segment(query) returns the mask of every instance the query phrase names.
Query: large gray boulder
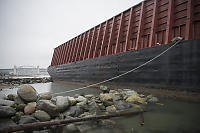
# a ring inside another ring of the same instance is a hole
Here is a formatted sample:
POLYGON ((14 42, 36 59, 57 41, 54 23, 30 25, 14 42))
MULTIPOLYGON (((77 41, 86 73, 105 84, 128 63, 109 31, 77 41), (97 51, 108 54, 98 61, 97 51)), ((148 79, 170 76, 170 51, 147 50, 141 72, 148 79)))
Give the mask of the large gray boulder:
POLYGON ((68 97, 58 96, 56 98, 55 96, 57 109, 61 112, 67 109, 70 105, 70 103, 68 97))
POLYGON ((14 101, 7 100, 1 99, 0 100, 0 105, 9 106, 13 105, 14 103, 14 101))
POLYGON ((38 110, 42 110, 46 112, 52 117, 58 116, 59 111, 58 110, 56 105, 54 104, 49 100, 39 100, 37 103, 37 108, 38 110))
POLYGON ((13 116, 15 113, 16 112, 14 108, 7 106, 0 106, 0 118, 7 118, 13 116))
POLYGON ((41 122, 46 121, 52 120, 51 119, 50 115, 46 112, 41 110, 37 110, 34 114, 34 117, 40 121, 43 121, 41 122))
POLYGON ((25 102, 35 102, 37 99, 37 93, 35 89, 30 85, 24 84, 26 85, 22 85, 18 87, 20 88, 17 90, 18 97, 19 95, 21 99, 22 98, 25 102))

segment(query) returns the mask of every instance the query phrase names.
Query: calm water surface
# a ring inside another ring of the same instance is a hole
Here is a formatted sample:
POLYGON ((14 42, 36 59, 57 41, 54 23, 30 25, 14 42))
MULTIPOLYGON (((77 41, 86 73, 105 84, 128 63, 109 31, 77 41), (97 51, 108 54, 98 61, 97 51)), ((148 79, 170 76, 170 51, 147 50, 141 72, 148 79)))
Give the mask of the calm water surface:
MULTIPOLYGON (((148 105, 147 108, 148 112, 144 113, 144 119, 145 123, 144 126, 140 126, 141 119, 140 116, 133 116, 116 118, 112 119, 116 122, 116 125, 112 127, 98 127, 91 130, 86 133, 200 133, 200 104, 198 103, 184 102, 180 101, 176 101, 165 99, 161 99, 160 102, 164 104, 164 106, 156 105, 148 105)), ((32 84, 32 86, 36 89, 38 93, 46 92, 50 92, 55 93, 64 91, 78 88, 83 86, 77 85, 71 85, 64 83, 59 83, 53 82, 55 83, 44 83, 32 84)), ((86 89, 69 93, 61 94, 59 94, 64 96, 68 95, 72 96, 78 93, 79 94, 93 94, 97 95, 101 92, 96 88, 88 88, 90 89, 86 89)), ((2 93, 8 94, 12 93, 16 93, 16 89, 6 89, 1 92, 2 93)))

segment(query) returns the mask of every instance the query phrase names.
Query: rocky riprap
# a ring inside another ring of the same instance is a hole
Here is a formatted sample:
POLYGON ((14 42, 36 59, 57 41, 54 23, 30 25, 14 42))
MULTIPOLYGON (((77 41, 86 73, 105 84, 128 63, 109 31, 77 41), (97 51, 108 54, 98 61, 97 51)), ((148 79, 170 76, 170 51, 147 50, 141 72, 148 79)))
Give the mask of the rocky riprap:
POLYGON ((24 84, 29 84, 40 83, 44 83, 53 82, 53 79, 52 81, 51 77, 36 78, 16 78, 18 79, 10 78, 3 78, 3 80, 0 76, 0 85, 11 86, 13 86, 10 88, 24 84))
MULTIPOLYGON (((145 108, 148 103, 155 103, 159 102, 158 98, 151 95, 146 96, 142 94, 139 94, 133 90, 127 89, 110 90, 107 86, 100 86, 101 91, 103 92, 96 96, 92 94, 82 95, 77 94, 73 97, 69 96, 58 96, 52 97, 51 93, 43 93, 38 95, 36 91, 32 86, 28 85, 21 85, 18 89, 17 94, 9 94, 7 97, 1 93, 0 98, 0 118, 8 123, 4 124, 0 124, 0 129, 13 125, 29 123, 41 121, 41 122, 53 120, 71 119, 76 118, 81 118, 90 116, 94 116, 104 114, 114 113, 127 110, 135 111, 140 110, 145 108)), ((93 122, 83 122, 73 123, 63 126, 52 126, 49 128, 39 129, 43 132, 85 132, 97 126, 107 126, 110 124, 114 126, 116 122, 110 119, 105 120, 101 120, 93 122)))

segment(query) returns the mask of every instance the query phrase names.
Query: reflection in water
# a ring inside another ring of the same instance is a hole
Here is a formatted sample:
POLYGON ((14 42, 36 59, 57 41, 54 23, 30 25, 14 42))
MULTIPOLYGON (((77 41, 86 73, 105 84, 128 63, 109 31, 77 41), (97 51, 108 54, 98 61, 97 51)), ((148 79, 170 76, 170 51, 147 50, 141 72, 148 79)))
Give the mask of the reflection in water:
MULTIPOLYGON (((147 105, 147 108, 148 112, 144 113, 144 126, 141 126, 140 123, 141 121, 140 116, 134 116, 115 118, 111 119, 116 122, 116 125, 112 127, 100 127, 94 128, 86 133, 200 133, 200 129, 199 125, 200 121, 200 114, 199 116, 200 108, 199 103, 192 103, 188 102, 174 101, 166 99, 162 99, 160 100, 164 105, 165 106, 155 105, 157 104, 147 105)), ((32 84, 32 86, 36 89, 38 93, 49 92, 55 93, 64 91, 78 88, 84 86, 78 85, 73 85, 65 83, 54 82, 52 83, 42 83, 32 84)), ((88 88, 88 89, 62 94, 60 94, 64 96, 68 95, 72 96, 76 94, 98 94, 101 92, 96 88, 88 88)), ((12 93, 16 93, 17 89, 16 88, 14 89, 5 89, 0 93, 8 94, 12 93)))

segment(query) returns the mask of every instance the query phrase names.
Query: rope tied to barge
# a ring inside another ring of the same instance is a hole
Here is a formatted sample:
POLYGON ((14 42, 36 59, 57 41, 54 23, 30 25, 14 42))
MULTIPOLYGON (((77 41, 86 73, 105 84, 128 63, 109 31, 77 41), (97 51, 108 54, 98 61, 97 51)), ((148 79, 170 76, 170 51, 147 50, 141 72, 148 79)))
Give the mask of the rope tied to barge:
POLYGON ((172 43, 174 43, 173 45, 169 47, 165 50, 153 58, 142 64, 126 72, 121 74, 105 80, 97 83, 91 84, 87 86, 82 87, 71 90, 60 92, 56 93, 52 93, 52 95, 56 95, 61 94, 72 92, 85 89, 91 87, 99 85, 110 81, 121 77, 130 73, 139 69, 140 68, 141 68, 146 65, 152 62, 153 61, 166 53, 175 46, 183 40, 183 38, 181 37, 175 37, 172 39, 172 43), (176 41, 177 40, 179 41, 176 41))

